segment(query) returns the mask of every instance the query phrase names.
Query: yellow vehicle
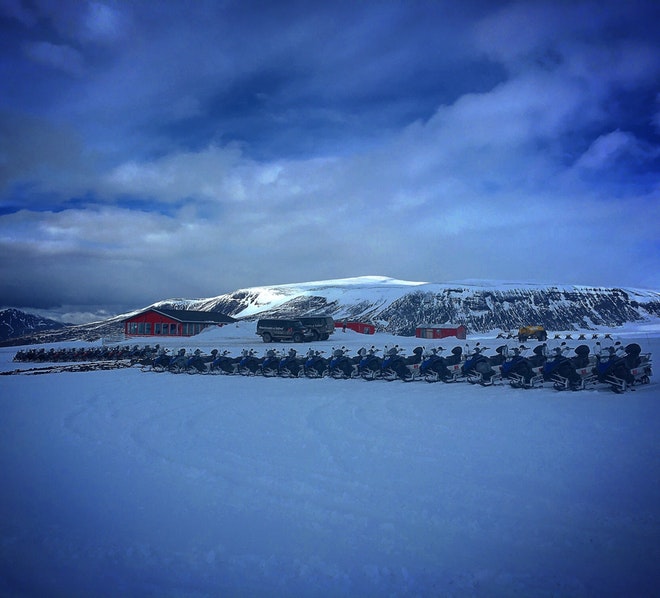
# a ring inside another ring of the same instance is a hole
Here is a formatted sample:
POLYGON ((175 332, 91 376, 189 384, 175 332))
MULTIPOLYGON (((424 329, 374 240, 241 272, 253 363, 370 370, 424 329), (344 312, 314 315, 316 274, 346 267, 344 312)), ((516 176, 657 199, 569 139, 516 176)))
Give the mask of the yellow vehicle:
POLYGON ((518 335, 518 339, 520 343, 524 342, 530 338, 534 338, 540 341, 547 341, 547 332, 543 326, 537 325, 532 325, 530 326, 524 326, 519 328, 518 335))

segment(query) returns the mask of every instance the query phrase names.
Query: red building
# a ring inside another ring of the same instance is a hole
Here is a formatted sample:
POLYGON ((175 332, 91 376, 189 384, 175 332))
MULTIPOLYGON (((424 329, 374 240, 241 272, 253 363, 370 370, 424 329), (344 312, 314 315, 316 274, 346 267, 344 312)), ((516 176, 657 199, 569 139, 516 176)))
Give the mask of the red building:
POLYGON ((219 326, 237 321, 233 318, 220 313, 185 310, 175 310, 150 308, 124 320, 125 332, 126 336, 193 336, 209 326, 219 326))
POLYGON ((375 334, 375 325, 361 322, 337 320, 335 322, 335 328, 344 328, 352 330, 359 333, 366 334, 375 334))
POLYGON ((448 337, 455 337, 459 339, 466 339, 467 330, 464 325, 460 325, 456 326, 452 325, 442 325, 438 326, 434 325, 421 325, 416 328, 415 336, 419 338, 434 339, 440 339, 448 337))

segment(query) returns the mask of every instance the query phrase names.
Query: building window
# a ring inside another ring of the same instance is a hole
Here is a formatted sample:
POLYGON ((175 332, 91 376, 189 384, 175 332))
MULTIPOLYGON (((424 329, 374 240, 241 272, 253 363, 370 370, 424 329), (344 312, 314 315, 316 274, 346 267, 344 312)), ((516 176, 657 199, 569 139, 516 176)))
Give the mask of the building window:
POLYGON ((139 322, 138 325, 138 334, 142 335, 143 333, 144 335, 144 329, 145 323, 143 322, 139 322))
POLYGON ((149 322, 145 322, 145 334, 147 335, 151 335, 151 323, 149 322))
POLYGON ((170 329, 169 334, 173 336, 176 335, 177 335, 177 326, 175 323, 171 323, 169 327, 170 329))
POLYGON ((154 324, 154 334, 156 335, 160 335, 161 333, 161 324, 162 323, 158 322, 154 324))

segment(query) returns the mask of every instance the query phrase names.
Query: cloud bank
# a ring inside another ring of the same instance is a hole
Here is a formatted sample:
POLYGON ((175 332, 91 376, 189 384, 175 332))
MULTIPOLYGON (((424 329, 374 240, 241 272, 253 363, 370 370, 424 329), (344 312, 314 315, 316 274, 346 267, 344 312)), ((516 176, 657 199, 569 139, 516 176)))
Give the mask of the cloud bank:
POLYGON ((327 4, 236 2, 85 3, 11 2, 0 2, 3 39, 0 67, 10 85, 0 95, 0 304, 23 307, 121 311, 167 297, 212 296, 241 287, 370 274, 429 281, 481 278, 660 288, 659 269, 660 55, 655 28, 660 12, 655 2, 541 2, 393 3, 327 4))

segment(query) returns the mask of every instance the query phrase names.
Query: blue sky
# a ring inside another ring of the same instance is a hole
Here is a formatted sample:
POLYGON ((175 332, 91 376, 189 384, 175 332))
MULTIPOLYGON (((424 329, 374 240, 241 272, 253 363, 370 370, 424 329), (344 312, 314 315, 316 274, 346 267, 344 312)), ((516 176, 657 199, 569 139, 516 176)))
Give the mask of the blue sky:
POLYGON ((660 4, 655 1, 492 1, 328 2, 0 0, 0 306, 53 311, 75 321, 143 306, 165 297, 210 297, 242 287, 366 275, 436 282, 477 278, 660 289, 660 4))

